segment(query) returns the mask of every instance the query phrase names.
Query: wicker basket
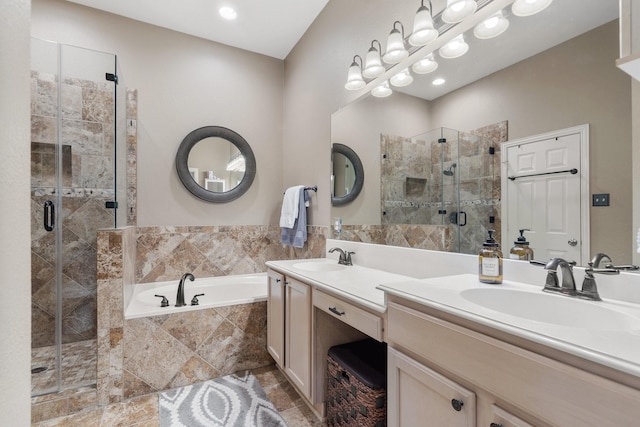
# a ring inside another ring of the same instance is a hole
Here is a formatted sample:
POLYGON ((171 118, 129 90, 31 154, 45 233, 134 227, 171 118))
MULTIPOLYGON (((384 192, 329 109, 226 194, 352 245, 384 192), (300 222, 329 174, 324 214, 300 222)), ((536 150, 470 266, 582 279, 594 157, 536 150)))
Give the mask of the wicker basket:
POLYGON ((387 410, 386 387, 373 388, 362 382, 355 373, 348 370, 332 357, 331 351, 327 358, 327 366, 326 421, 328 426, 386 427, 387 410))

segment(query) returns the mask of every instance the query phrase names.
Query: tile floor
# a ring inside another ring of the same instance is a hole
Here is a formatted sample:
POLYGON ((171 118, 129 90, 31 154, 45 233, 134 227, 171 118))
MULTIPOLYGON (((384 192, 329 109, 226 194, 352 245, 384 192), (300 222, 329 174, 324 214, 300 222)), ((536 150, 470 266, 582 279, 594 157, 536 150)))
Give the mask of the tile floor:
MULTIPOLYGON (((110 405, 104 408, 90 409, 74 414, 33 423, 31 427, 73 426, 84 427, 146 427, 159 426, 158 394, 154 393, 133 398, 120 403, 110 405)), ((286 378, 273 364, 272 366, 256 369, 252 371, 259 381, 261 385, 286 422, 291 427, 320 427, 324 425, 307 406, 286 378)))

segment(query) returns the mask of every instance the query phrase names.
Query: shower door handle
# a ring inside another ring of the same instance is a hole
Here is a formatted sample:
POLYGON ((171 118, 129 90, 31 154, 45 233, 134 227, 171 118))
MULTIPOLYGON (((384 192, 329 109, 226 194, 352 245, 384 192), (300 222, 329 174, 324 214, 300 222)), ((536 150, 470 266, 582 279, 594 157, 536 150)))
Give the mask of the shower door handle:
POLYGON ((44 227, 46 231, 53 231, 55 223, 55 206, 53 202, 48 199, 44 204, 44 227))

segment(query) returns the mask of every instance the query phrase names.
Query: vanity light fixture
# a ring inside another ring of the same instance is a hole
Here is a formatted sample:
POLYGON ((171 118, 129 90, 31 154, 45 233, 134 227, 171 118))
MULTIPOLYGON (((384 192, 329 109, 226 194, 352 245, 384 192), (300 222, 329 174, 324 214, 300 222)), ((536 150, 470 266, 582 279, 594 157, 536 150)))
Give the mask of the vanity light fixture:
POLYGON ((439 49, 439 55, 443 58, 448 59, 452 59, 457 58, 468 52, 469 46, 464 39, 463 34, 460 34, 439 49))
POLYGON ((239 153, 235 156, 227 163, 226 170, 227 171, 245 172, 246 168, 246 164, 244 156, 239 153))
POLYGON ((371 43, 371 46, 365 58, 364 68, 362 73, 364 77, 369 78, 375 78, 381 75, 385 70, 380 57, 381 46, 379 41, 374 39, 371 43), (374 47, 376 42, 379 48, 374 47))
POLYGON ((533 15, 540 12, 545 9, 551 4, 553 0, 515 0, 512 6, 512 13, 517 16, 524 17, 533 15))
POLYGON ((409 54, 404 43, 404 27, 400 21, 395 21, 387 40, 386 52, 382 58, 385 63, 390 64, 396 64, 408 57, 409 54), (400 30, 396 29, 396 24, 400 24, 400 30))
POLYGON ((475 12, 477 8, 477 4, 475 0, 447 0, 447 4, 446 8, 442 11, 441 17, 442 21, 446 23, 456 23, 461 21, 470 16, 475 12))
POLYGON ((399 72, 390 78, 390 82, 393 86, 400 87, 407 86, 413 82, 413 77, 410 73, 409 70, 405 68, 405 69, 399 72))
POLYGON ((503 33, 508 29, 509 25, 509 21, 505 18, 502 10, 501 10, 479 24, 474 28, 474 35, 479 39, 489 39, 498 36, 503 33))
POLYGON ((348 74, 347 82, 344 87, 348 90, 358 90, 363 88, 366 84, 363 78, 362 71, 362 59, 359 55, 355 55, 352 63, 349 69, 348 74), (360 59, 360 64, 357 63, 356 59, 360 59))
POLYGON ((376 87, 372 89, 371 94, 375 97, 386 97, 390 96, 393 92, 389 86, 389 85, 388 81, 384 81, 383 83, 376 87))
POLYGON ((431 53, 424 58, 416 62, 412 66, 412 71, 418 74, 426 74, 430 73, 434 71, 438 68, 438 63, 436 62, 432 53, 431 53))
POLYGON ((438 37, 439 33, 434 27, 432 15, 432 8, 431 1, 429 0, 429 7, 424 6, 424 0, 422 0, 421 5, 416 14, 414 20, 413 31, 408 40, 412 46, 422 46, 432 42, 438 37))
POLYGON ((229 20, 233 20, 237 18, 237 14, 236 10, 231 7, 226 6, 219 8, 219 14, 225 19, 229 20))
POLYGON ((433 86, 434 85, 437 86, 441 85, 445 83, 445 79, 441 78, 437 78, 432 81, 433 86))

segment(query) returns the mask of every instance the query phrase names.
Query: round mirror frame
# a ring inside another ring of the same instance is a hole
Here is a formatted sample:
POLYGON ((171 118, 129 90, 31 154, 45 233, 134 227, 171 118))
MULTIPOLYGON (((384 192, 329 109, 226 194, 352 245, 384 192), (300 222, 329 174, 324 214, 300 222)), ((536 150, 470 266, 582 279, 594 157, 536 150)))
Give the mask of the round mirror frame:
POLYGON ((337 197, 332 194, 331 201, 333 206, 342 206, 351 202, 357 198, 362 189, 364 182, 364 169, 361 160, 355 151, 348 146, 338 143, 332 143, 332 154, 342 154, 352 163, 355 175, 355 181, 352 190, 344 196, 337 197))
POLYGON ((176 155, 176 169, 179 177, 184 187, 195 196, 206 201, 216 203, 224 203, 232 201, 243 195, 250 187, 256 175, 256 162, 255 157, 251 148, 247 141, 237 133, 227 128, 216 126, 205 126, 194 130, 187 135, 181 142, 176 155), (196 182, 189 171, 188 164, 189 153, 195 144, 204 139, 210 137, 218 137, 226 140, 237 147, 240 153, 245 158, 245 173, 239 184, 231 190, 224 192, 215 192, 205 189, 196 182))

